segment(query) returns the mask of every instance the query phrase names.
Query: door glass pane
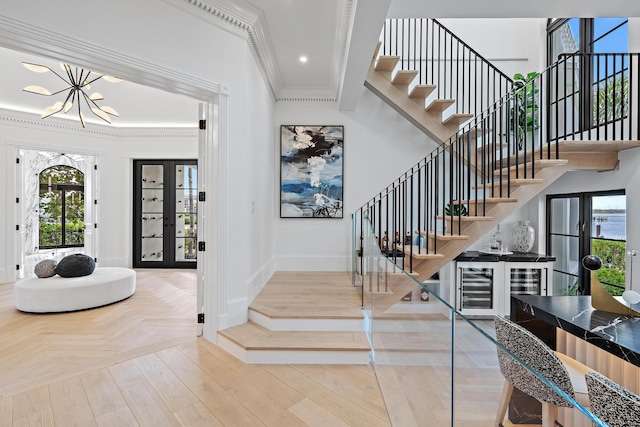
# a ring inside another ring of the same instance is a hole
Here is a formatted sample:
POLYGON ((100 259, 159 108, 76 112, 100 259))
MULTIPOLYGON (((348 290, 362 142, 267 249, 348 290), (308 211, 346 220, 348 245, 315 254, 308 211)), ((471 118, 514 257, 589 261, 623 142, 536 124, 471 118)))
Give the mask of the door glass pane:
POLYGON ((578 276, 571 275, 556 271, 554 271, 552 275, 552 282, 553 284, 552 295, 571 295, 573 296, 578 295, 579 282, 577 281, 579 280, 578 276))
POLYGON ((613 195, 609 196, 592 196, 591 229, 591 253, 600 257, 603 262, 602 268, 596 271, 596 275, 600 281, 611 294, 617 296, 622 295, 625 289, 626 253, 626 195, 613 195))
POLYGON ((551 254, 555 256, 554 269, 555 270, 577 276, 579 273, 579 237, 569 237, 556 235, 551 237, 551 254))
POLYGON ((569 198, 557 198, 551 200, 551 233, 569 235, 578 237, 579 207, 579 199, 576 197, 571 197, 569 198))
POLYGON ((65 245, 84 245, 84 205, 83 192, 76 190, 69 190, 64 192, 65 196, 65 245))
POLYGON ((553 282, 551 291, 551 295, 577 295, 577 288, 580 271, 580 254, 579 249, 580 239, 579 235, 580 211, 580 202, 578 197, 552 198, 550 205, 550 244, 549 253, 557 258, 554 264, 553 282))
POLYGON ((462 299, 462 309, 492 309, 494 305, 493 296, 493 288, 494 284, 493 275, 493 269, 489 268, 462 268, 462 281, 461 285, 462 299))
POLYGON ((164 169, 162 165, 142 165, 142 181, 141 185, 142 189, 141 218, 141 252, 140 256, 142 261, 163 261, 163 185, 164 169))
POLYGON ((175 174, 176 178, 175 187, 175 249, 175 261, 188 261, 195 262, 197 257, 197 204, 198 200, 197 183, 197 165, 181 165, 179 164, 175 166, 175 174))
POLYGON ((543 269, 525 268, 510 268, 510 274, 511 294, 519 294, 540 295, 541 293, 542 275, 543 269))

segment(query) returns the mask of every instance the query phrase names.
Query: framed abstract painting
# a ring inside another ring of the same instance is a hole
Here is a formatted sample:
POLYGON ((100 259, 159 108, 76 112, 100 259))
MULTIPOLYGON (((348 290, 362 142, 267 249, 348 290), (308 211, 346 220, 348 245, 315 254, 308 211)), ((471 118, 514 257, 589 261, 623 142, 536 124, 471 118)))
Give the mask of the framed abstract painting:
POLYGON ((343 160, 344 126, 325 126, 281 125, 280 181, 280 218, 343 218, 343 160))

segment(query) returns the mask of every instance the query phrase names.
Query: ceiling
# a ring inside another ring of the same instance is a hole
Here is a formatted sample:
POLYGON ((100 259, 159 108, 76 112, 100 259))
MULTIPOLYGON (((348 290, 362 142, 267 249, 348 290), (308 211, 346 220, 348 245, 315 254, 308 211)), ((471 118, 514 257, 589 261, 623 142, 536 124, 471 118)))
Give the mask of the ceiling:
MULTIPOLYGON (((101 79, 92 85, 88 93, 100 92, 104 97, 104 101, 97 102, 102 106, 110 106, 118 112, 119 116, 112 118, 112 125, 118 127, 196 127, 198 115, 198 102, 193 99, 125 81, 117 83, 110 83, 101 79)), ((52 96, 42 96, 22 91, 26 87, 32 85, 42 86, 52 93, 70 86, 51 72, 37 73, 30 71, 22 65, 22 61, 47 66, 64 77, 64 73, 58 62, 6 49, 0 47, 0 64, 2 64, 3 78, 0 82, 0 108, 40 114, 48 107, 59 101, 64 102, 68 91, 52 96)), ((83 114, 87 123, 106 124, 103 120, 93 115, 86 105, 82 105, 83 114)), ((54 116, 79 122, 76 108, 72 108, 66 115, 61 112, 54 116)))
MULTIPOLYGON (((433 0, 369 0, 365 1, 343 0, 208 0, 208 4, 234 5, 252 17, 254 28, 260 29, 261 38, 253 40, 254 49, 267 58, 262 63, 264 74, 276 100, 312 100, 339 101, 341 108, 354 107, 361 89, 373 46, 384 17, 493 17, 640 16, 640 2, 636 0, 620 0, 612 3, 599 0, 540 0, 533 2, 507 0, 460 0, 445 2, 433 0), (299 56, 308 56, 308 62, 300 63, 299 56)), ((113 119, 113 126, 120 127, 146 126, 157 127, 194 127, 199 103, 192 99, 128 82, 114 83, 98 81, 92 89, 105 95, 101 105, 107 105, 117 110, 120 116, 113 119)), ((21 66, 23 61, 49 66, 56 71, 60 70, 59 65, 53 61, 0 48, 0 61, 4 75, 0 82, 0 108, 39 113, 63 97, 62 93, 55 97, 45 97, 21 91, 27 85, 43 86, 52 91, 64 89, 64 82, 51 73, 41 74, 32 72, 21 66)), ((85 113, 86 122, 103 123, 99 118, 90 118, 85 113)), ((77 114, 70 113, 72 119, 77 121, 77 114)))

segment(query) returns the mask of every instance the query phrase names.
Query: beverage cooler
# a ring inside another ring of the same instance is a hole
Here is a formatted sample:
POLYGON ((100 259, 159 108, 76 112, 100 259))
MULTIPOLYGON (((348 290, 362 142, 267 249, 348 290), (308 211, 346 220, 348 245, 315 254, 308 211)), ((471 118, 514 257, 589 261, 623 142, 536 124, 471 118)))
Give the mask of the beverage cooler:
POLYGON ((491 317, 497 314, 509 316, 510 312, 510 305, 511 295, 550 295, 553 266, 553 258, 541 256, 534 254, 516 254, 512 256, 486 257, 481 255, 475 256, 466 253, 457 258, 455 265, 455 280, 452 284, 451 295, 455 297, 455 307, 464 315, 472 317, 491 317), (460 259, 468 259, 471 261, 460 261, 460 259), (526 260, 532 258, 531 262, 526 260))
POLYGON ((467 265, 467 263, 458 263, 457 274, 457 280, 458 286, 457 293, 458 299, 456 308, 464 314, 472 316, 479 315, 495 314, 501 304, 499 290, 502 281, 499 277, 500 266, 496 263, 471 263, 474 265, 467 265))

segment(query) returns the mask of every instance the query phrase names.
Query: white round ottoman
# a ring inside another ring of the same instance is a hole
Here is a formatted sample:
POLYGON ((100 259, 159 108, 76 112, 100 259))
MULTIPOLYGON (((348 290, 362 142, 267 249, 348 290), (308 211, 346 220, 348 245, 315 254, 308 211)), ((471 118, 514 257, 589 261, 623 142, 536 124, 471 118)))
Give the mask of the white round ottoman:
POLYGON ((17 281, 14 285, 14 302, 17 309, 21 311, 38 313, 75 311, 107 305, 127 298, 135 293, 136 275, 134 270, 116 267, 96 268, 92 274, 87 276, 68 278, 57 276, 46 278, 31 277, 17 281))

